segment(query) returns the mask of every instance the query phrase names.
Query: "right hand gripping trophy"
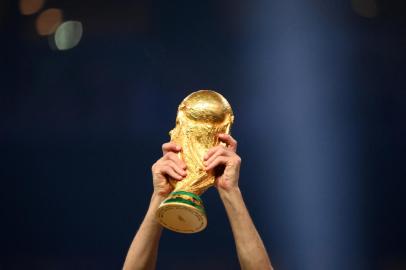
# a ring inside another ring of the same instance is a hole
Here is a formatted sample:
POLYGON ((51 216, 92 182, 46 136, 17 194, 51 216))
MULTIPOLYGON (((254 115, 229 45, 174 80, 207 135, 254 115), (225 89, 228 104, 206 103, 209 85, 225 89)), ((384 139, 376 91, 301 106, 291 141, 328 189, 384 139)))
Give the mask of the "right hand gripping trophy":
POLYGON ((170 184, 175 188, 162 203, 157 210, 157 216, 160 223, 165 227, 176 232, 187 233, 194 233, 203 230, 207 225, 207 219, 202 201, 200 195, 210 187, 214 185, 215 177, 213 171, 206 172, 204 169, 203 158, 208 149, 220 144, 217 134, 224 133, 229 134, 234 117, 230 104, 223 96, 216 92, 208 90, 200 90, 191 94, 184 99, 179 106, 176 121, 176 127, 170 132, 171 140, 183 148, 177 155, 187 164, 187 177, 180 181, 169 179, 170 184))

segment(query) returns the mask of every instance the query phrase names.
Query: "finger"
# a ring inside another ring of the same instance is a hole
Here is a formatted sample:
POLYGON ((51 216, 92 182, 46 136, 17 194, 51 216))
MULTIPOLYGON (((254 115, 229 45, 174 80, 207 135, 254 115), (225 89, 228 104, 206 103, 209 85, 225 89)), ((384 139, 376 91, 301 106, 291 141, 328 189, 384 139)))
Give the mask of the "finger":
POLYGON ((167 160, 171 160, 175 162, 178 166, 184 169, 186 169, 186 165, 184 161, 179 158, 178 155, 172 152, 169 152, 165 154, 164 159, 167 160))
POLYGON ((205 160, 207 160, 218 151, 222 149, 223 149, 224 151, 225 147, 221 145, 217 145, 219 146, 216 146, 208 150, 209 151, 205 154, 204 159, 205 160))
POLYGON ((167 175, 176 180, 182 180, 183 178, 183 176, 182 176, 175 171, 172 167, 168 166, 164 166, 163 168, 162 166, 162 172, 167 175))
POLYGON ((218 156, 231 156, 232 151, 223 147, 221 147, 211 155, 209 159, 207 159, 204 163, 205 165, 209 164, 215 160, 218 156))
POLYGON ((181 149, 181 147, 177 145, 173 142, 167 142, 169 143, 165 143, 162 145, 162 149, 163 155, 164 155, 169 152, 176 152, 176 153, 180 151, 181 149))
POLYGON ((212 162, 206 166, 205 170, 207 171, 212 169, 219 165, 224 164, 222 165, 226 165, 229 159, 229 157, 221 156, 217 156, 219 157, 215 157, 217 158, 212 161, 214 162, 212 162))
POLYGON ((185 174, 187 174, 185 170, 178 165, 177 163, 172 160, 165 160, 163 163, 164 166, 168 166, 175 170, 175 172, 182 176, 183 177, 187 175, 185 174))
POLYGON ((227 134, 219 134, 218 136, 221 142, 225 142, 229 149, 230 149, 235 152, 236 152, 237 148, 237 142, 231 135, 227 134))

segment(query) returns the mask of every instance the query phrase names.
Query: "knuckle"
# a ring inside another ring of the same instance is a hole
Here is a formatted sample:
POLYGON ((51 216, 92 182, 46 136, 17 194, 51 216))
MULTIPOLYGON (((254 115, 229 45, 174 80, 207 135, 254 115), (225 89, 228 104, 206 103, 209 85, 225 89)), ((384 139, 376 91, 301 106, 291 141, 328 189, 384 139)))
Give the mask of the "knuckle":
POLYGON ((242 161, 240 156, 236 155, 234 155, 233 160, 238 164, 242 163, 240 162, 242 161))
POLYGON ((156 172, 159 170, 159 161, 155 162, 151 167, 151 171, 155 173, 156 172))

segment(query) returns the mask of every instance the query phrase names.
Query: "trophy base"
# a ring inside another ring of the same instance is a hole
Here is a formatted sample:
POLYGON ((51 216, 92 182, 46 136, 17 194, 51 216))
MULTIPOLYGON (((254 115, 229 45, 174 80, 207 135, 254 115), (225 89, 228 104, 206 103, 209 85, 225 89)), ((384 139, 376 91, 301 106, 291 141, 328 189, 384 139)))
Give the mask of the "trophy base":
POLYGON ((173 231, 181 233, 194 233, 202 231, 207 225, 207 219, 202 201, 198 195, 189 192, 181 191, 175 191, 170 194, 166 200, 162 202, 157 211, 157 217, 162 226, 173 231))

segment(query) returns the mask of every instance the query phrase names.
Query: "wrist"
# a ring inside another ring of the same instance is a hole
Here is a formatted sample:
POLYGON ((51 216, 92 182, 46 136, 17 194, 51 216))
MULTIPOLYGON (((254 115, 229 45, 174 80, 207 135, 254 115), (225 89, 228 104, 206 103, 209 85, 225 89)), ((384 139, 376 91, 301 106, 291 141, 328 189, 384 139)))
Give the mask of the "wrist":
POLYGON ((159 193, 154 191, 151 196, 150 202, 150 206, 160 205, 160 203, 166 199, 167 195, 163 195, 159 193))
POLYGON ((161 203, 165 198, 165 196, 160 195, 154 192, 151 196, 150 203, 146 214, 145 221, 148 225, 149 224, 156 226, 161 227, 160 223, 159 223, 157 218, 156 215, 157 210, 161 203))
POLYGON ((162 202, 163 201, 165 200, 166 196, 158 194, 159 193, 153 192, 151 196, 150 202, 148 210, 148 212, 153 212, 154 214, 162 202))
POLYGON ((239 215, 245 213, 246 209, 242 194, 238 186, 237 186, 230 189, 220 191, 219 194, 223 204, 230 219, 230 216, 234 218, 239 215))
POLYGON ((226 189, 222 188, 219 188, 218 190, 220 197, 223 201, 226 199, 231 199, 232 197, 241 196, 241 192, 239 188, 239 186, 234 186, 226 189))

